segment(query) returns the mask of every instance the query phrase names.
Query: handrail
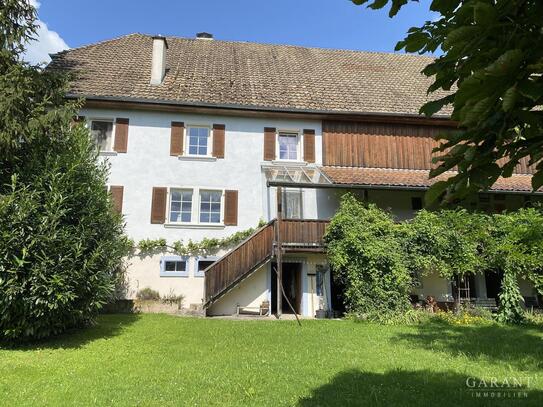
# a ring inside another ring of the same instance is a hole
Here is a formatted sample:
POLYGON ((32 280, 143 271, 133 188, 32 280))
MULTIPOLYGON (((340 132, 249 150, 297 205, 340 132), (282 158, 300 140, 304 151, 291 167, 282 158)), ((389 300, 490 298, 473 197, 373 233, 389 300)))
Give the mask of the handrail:
MULTIPOLYGON (((278 222, 274 219, 258 229, 250 236, 236 246, 229 252, 205 269, 204 292, 206 307, 216 300, 222 295, 272 258, 275 245, 275 232, 278 222)), ((280 222, 280 238, 286 249, 293 248, 299 248, 312 251, 324 246, 323 238, 326 226, 330 221, 315 219, 285 219, 280 222)))

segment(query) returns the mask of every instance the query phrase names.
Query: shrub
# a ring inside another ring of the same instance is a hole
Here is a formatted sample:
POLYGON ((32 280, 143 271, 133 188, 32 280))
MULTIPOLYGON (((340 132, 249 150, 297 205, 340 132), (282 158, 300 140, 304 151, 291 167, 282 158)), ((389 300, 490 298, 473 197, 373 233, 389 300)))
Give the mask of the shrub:
POLYGON ((170 291, 169 294, 162 296, 161 300, 163 302, 171 305, 176 304, 181 308, 184 300, 184 296, 181 294, 176 294, 172 291, 170 291))
POLYGON ((139 300, 145 301, 149 301, 153 300, 156 301, 160 300, 160 295, 158 291, 154 290, 149 287, 145 287, 137 292, 136 297, 139 300))
POLYGON ((379 319, 379 315, 390 315, 390 313, 406 311, 410 306, 408 296, 412 280, 403 258, 403 251, 395 236, 393 219, 374 205, 364 205, 349 193, 342 198, 340 208, 331 221, 325 236, 329 260, 334 271, 335 278, 340 279, 345 286, 345 299, 347 311, 355 314, 362 318, 379 319))
POLYGON ((45 337, 90 322, 98 311, 111 297, 122 270, 122 258, 126 252, 122 217, 114 212, 106 190, 107 166, 99 161, 97 153, 90 140, 88 130, 82 126, 72 126, 71 122, 80 105, 66 100, 67 78, 57 73, 20 62, 24 45, 35 33, 35 14, 28 2, 3 2, 0 16, 1 28, 0 62, 0 340, 22 340, 45 337))
POLYGON ((417 325, 431 321, 434 316, 434 314, 424 309, 419 309, 409 308, 404 311, 396 312, 381 312, 375 311, 362 314, 355 314, 353 313, 347 314, 347 318, 360 322, 366 321, 371 322, 376 322, 385 325, 417 325))

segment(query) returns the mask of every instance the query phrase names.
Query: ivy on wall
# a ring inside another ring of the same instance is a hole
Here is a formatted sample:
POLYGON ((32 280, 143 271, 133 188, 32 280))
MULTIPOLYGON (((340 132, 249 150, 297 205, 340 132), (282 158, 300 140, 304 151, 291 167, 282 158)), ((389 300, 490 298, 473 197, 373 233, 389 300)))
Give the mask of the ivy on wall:
POLYGON ((190 240, 186 243, 181 240, 175 241, 171 244, 168 244, 167 240, 163 238, 153 239, 143 239, 136 243, 132 241, 132 251, 139 250, 138 255, 151 255, 160 252, 171 252, 182 256, 193 255, 208 255, 225 248, 231 247, 240 243, 252 235, 257 230, 267 223, 261 219, 256 227, 237 232, 229 236, 221 238, 205 238, 198 242, 190 240))

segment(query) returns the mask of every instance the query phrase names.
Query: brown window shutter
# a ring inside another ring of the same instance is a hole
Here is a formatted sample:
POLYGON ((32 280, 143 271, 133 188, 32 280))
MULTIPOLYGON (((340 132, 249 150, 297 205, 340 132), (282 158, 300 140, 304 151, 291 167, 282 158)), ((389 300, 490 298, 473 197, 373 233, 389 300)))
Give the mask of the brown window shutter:
POLYGON ((183 154, 183 149, 184 127, 184 122, 171 122, 171 131, 170 154, 172 156, 179 156, 183 154))
POLYGON ((127 151, 128 135, 128 131, 129 119, 125 118, 116 118, 115 133, 114 145, 113 150, 120 153, 126 153, 127 151))
POLYGON ((304 157, 304 160, 309 163, 315 163, 315 131, 311 129, 304 129, 303 132, 304 157))
POLYGON ((123 186, 110 186, 110 192, 112 201, 115 209, 118 213, 122 213, 123 197, 123 190, 124 190, 123 186))
POLYGON ((224 220, 224 224, 230 226, 236 226, 238 223, 238 190, 225 190, 225 199, 224 220))
POLYGON ((212 156, 218 158, 224 158, 225 142, 225 124, 213 124, 213 141, 212 156))
POLYGON ((166 211, 167 189, 166 187, 153 187, 152 197, 151 218, 151 224, 163 224, 165 221, 166 211))
POLYGON ((264 127, 264 160, 268 161, 275 160, 276 131, 275 128, 264 127))

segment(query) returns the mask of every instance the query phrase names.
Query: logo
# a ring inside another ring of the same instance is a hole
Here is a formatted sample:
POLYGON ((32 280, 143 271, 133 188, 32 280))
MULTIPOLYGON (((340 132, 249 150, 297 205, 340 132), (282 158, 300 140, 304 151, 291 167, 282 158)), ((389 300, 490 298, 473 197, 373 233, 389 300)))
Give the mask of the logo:
POLYGON ((534 382, 533 377, 525 376, 521 377, 493 377, 483 378, 467 377, 465 384, 467 390, 473 398, 513 399, 523 399, 528 398, 528 392, 534 382))

